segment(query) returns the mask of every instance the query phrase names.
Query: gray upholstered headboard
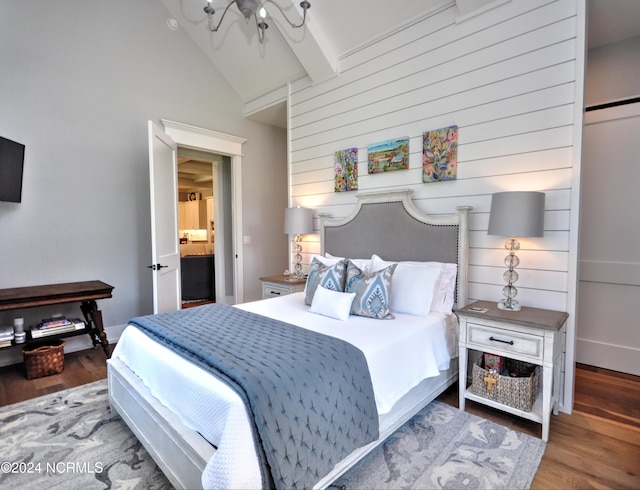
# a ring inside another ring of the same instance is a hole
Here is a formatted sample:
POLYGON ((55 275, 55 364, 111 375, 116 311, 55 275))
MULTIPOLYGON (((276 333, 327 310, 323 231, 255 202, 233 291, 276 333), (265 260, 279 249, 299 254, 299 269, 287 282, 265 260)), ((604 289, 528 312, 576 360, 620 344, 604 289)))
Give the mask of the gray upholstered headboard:
POLYGON ((425 215, 418 210, 410 199, 411 190, 378 193, 358 194, 358 205, 351 215, 341 220, 334 220, 324 217, 321 221, 321 233, 322 253, 329 253, 335 256, 354 258, 369 258, 375 253, 385 260, 396 261, 430 261, 458 263, 458 270, 456 297, 457 308, 467 305, 468 235, 468 214, 472 207, 466 206, 457 207, 457 213, 445 216, 433 216, 425 215))

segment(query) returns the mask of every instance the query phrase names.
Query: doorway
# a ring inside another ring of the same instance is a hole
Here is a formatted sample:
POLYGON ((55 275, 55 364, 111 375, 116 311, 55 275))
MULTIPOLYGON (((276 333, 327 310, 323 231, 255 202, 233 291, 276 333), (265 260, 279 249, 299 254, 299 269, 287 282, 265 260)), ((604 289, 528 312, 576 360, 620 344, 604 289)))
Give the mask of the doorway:
POLYGON ((177 153, 179 228, 181 265, 182 301, 183 308, 213 302, 225 302, 225 298, 233 295, 234 288, 232 242, 232 234, 228 232, 232 229, 231 200, 231 159, 227 156, 178 146, 177 153))
MULTIPOLYGON (((217 180, 216 167, 222 164, 223 156, 187 148, 177 147, 178 195, 178 234, 180 242, 180 263, 182 308, 216 302, 215 240, 224 238, 219 232, 216 238, 214 212, 219 194, 214 190, 214 180, 217 180)), ((224 272, 219 270, 218 275, 224 272)))
POLYGON ((206 154, 221 157, 223 161, 213 160, 213 193, 216 200, 213 204, 214 233, 225 238, 216 240, 214 235, 215 272, 215 298, 218 303, 234 304, 243 302, 243 261, 241 244, 242 222, 242 145, 246 140, 242 138, 162 119, 164 131, 179 148, 201 151, 206 154))

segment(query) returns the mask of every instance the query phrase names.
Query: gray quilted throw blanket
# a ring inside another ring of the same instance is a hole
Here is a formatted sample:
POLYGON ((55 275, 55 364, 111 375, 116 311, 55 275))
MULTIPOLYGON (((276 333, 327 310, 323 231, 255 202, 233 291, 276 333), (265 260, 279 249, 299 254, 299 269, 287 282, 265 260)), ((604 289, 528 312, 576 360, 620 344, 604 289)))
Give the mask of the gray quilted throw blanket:
POLYGON ((179 311, 135 318, 130 322, 167 346, 216 375, 234 389, 243 398, 254 427, 258 458, 261 464, 264 488, 310 488, 351 451, 376 439, 379 434, 377 411, 366 359, 361 351, 347 342, 223 304, 213 304, 179 311))

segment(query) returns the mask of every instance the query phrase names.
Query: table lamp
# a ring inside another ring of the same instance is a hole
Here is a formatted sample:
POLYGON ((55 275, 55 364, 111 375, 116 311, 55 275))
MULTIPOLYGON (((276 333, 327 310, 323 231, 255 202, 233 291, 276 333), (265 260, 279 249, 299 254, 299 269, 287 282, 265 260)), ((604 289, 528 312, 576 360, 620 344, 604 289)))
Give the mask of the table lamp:
POLYGON ((298 279, 303 277, 301 260, 302 260, 301 251, 302 253, 301 238, 301 234, 313 233, 313 217, 311 209, 296 207, 294 208, 285 208, 285 214, 284 233, 290 235, 295 235, 296 251, 293 277, 298 279))
POLYGON ((514 299, 517 295, 517 288, 513 285, 518 279, 518 274, 515 270, 521 260, 514 253, 520 249, 520 244, 516 237, 542 237, 544 230, 544 216, 545 194, 541 192, 516 191, 512 192, 501 192, 493 194, 492 198, 488 231, 488 235, 494 235, 510 237, 505 243, 505 247, 509 253, 505 258, 504 262, 508 269, 503 276, 507 284, 502 291, 505 298, 497 304, 497 308, 508 311, 520 311, 521 305, 514 299))

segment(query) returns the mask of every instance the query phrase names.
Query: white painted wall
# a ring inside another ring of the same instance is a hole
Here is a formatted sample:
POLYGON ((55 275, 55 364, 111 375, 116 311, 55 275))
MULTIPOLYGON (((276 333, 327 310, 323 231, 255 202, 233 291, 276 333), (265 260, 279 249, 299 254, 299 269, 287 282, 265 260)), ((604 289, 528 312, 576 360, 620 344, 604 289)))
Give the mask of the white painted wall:
MULTIPOLYGON (((521 240, 518 298, 523 305, 568 311, 570 315, 566 359, 567 369, 564 410, 571 410, 572 402, 577 246, 577 212, 582 115, 585 14, 583 1, 510 1, 482 14, 457 23, 455 7, 450 6, 340 60, 340 77, 312 86, 307 79, 292 84, 290 99, 290 190, 292 204, 315 208, 315 213, 329 213, 337 218, 348 216, 356 201, 354 193, 333 193, 333 152, 353 147, 359 148, 359 190, 366 191, 412 187, 418 208, 429 213, 453 213, 456 205, 473 205, 471 219, 469 292, 472 299, 500 300, 503 284, 504 239, 487 235, 491 193, 506 190, 533 190, 546 192, 545 237, 521 240), (459 127, 458 179, 454 181, 426 184, 421 183, 422 132, 455 124, 459 127), (404 136, 410 137, 410 170, 367 175, 367 144, 404 136)), ((319 252, 318 235, 306 236, 306 262, 310 252, 319 252)))
POLYGON ((640 48, 640 36, 623 41, 609 44, 589 50, 586 75, 585 94, 585 106, 587 107, 622 99, 626 99, 640 96, 640 48))
MULTIPOLYGON (((245 299, 260 298, 259 277, 283 270, 287 262, 287 241, 282 232, 283 212, 264 213, 265 201, 280 211, 287 206, 286 134, 281 130, 245 119, 243 102, 210 62, 182 31, 171 31, 165 23, 169 15, 164 6, 155 0, 115 0, 110 2, 61 0, 50 2, 39 0, 28 2, 0 2, 0 135, 26 144, 23 199, 21 204, 0 203, 0 288, 98 279, 115 286, 113 299, 99 301, 111 341, 118 337, 118 329, 134 316, 151 313, 150 228, 146 120, 158 121, 163 118, 247 138, 243 151, 243 233, 253 236, 253 243, 244 247, 244 269, 245 299)), ((0 325, 10 324, 17 314, 32 322, 65 308, 0 313, 0 325)), ((87 346, 85 337, 68 342, 87 346)), ((0 352, 0 363, 9 354, 0 352)))

